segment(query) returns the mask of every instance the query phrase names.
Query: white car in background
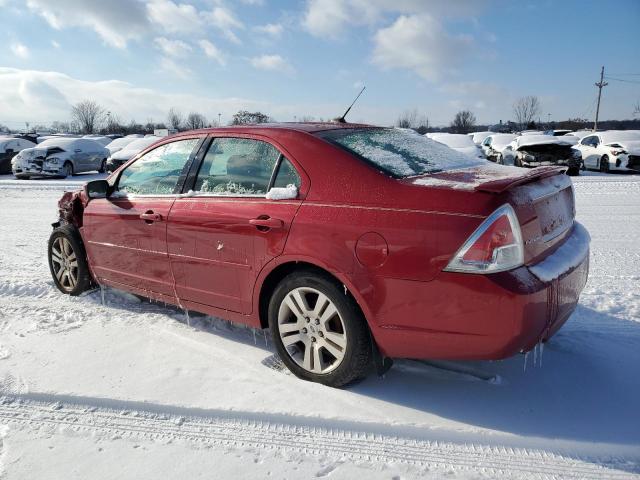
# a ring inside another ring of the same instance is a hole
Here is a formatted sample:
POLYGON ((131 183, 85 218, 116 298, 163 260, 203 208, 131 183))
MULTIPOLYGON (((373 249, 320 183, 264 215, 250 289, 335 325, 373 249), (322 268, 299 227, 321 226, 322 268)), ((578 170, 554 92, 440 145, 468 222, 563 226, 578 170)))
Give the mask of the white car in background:
POLYGON ((110 144, 113 140, 112 138, 100 135, 91 134, 89 135, 85 135, 83 138, 94 140, 104 146, 106 146, 110 144))
POLYGON ((117 152, 124 149, 130 144, 142 136, 134 135, 118 138, 114 140, 105 147, 110 151, 110 156, 117 152))
POLYGON ((554 136, 546 135, 529 135, 519 136, 510 143, 502 152, 502 163, 506 165, 511 165, 530 168, 553 165, 564 166, 568 167, 567 173, 572 176, 579 175, 581 163, 581 159, 580 152, 572 148, 577 142, 577 137, 558 136, 554 136))
POLYGON ((502 164, 503 160, 502 154, 504 150, 517 136, 514 134, 492 134, 485 139, 482 143, 482 149, 487 159, 494 162, 502 164))
POLYGON ((111 172, 115 170, 146 148, 162 138, 163 137, 150 136, 146 136, 143 138, 138 138, 110 156, 107 162, 106 167, 107 171, 111 172))
POLYGON ((90 171, 104 172, 109 151, 99 143, 91 139, 79 138, 58 137, 46 140, 32 148, 24 149, 12 159, 12 171, 17 178, 29 178, 35 176, 47 176, 66 177, 78 173, 90 171))
POLYGON ((432 134, 430 138, 435 141, 445 145, 452 149, 474 158, 480 158, 484 159, 486 158, 480 146, 475 144, 470 136, 466 134, 435 133, 437 134, 432 134))
POLYGON ((640 170, 640 130, 611 130, 602 132, 592 132, 592 134, 583 137, 575 148, 580 151, 582 158, 582 164, 585 169, 595 169, 603 172, 616 171, 636 171, 640 170))
POLYGON ((31 148, 37 146, 34 142, 21 138, 17 138, 9 136, 4 137, 0 137, 0 174, 8 174, 12 173, 11 166, 11 162, 14 156, 18 154, 22 150, 26 148, 31 148))
POLYGON ((473 132, 468 134, 472 139, 473 142, 477 145, 481 145, 484 140, 490 135, 494 134, 496 132, 486 131, 483 131, 479 132, 473 132))

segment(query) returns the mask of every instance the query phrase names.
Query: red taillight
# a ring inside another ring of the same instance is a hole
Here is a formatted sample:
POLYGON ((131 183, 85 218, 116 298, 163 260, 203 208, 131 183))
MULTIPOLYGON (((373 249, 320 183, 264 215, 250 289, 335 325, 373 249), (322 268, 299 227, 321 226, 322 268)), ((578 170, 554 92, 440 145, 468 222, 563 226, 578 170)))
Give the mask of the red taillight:
POLYGON ((519 225, 515 213, 510 205, 506 204, 499 208, 482 223, 453 257, 445 270, 472 273, 488 273, 509 270, 517 267, 523 264, 524 256, 522 239, 519 225))

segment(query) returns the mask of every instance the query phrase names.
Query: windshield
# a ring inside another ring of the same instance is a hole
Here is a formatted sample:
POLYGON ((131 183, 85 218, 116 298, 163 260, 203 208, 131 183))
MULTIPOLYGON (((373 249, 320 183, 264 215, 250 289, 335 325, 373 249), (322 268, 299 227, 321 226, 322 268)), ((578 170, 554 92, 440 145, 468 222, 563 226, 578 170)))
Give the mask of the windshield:
POLYGON ((513 141, 517 137, 514 135, 505 134, 503 135, 496 135, 492 136, 493 140, 492 141, 492 146, 494 147, 498 147, 498 148, 506 146, 513 141))
POLYGON ((471 137, 467 135, 461 134, 437 134, 430 137, 436 141, 442 143, 452 148, 457 148, 474 147, 475 145, 471 137))
POLYGON ((390 128, 368 128, 364 129, 341 129, 319 132, 318 136, 344 149, 389 174, 395 177, 407 177, 469 167, 485 163, 453 150, 442 144, 416 133, 390 128))
POLYGON ((160 139, 160 137, 147 137, 141 138, 135 140, 127 145, 123 150, 137 152, 149 146, 154 143, 160 139))

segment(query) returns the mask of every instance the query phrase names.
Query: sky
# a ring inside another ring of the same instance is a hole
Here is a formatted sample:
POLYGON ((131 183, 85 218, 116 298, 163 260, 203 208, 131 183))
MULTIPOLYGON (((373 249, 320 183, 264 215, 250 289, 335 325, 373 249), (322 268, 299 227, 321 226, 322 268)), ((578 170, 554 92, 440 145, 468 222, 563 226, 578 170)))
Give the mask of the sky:
POLYGON ((70 106, 84 99, 93 99, 122 121, 163 122, 172 106, 185 114, 194 111, 204 114, 207 119, 227 123, 237 110, 263 111, 279 122, 304 118, 329 119, 340 115, 364 85, 366 89, 347 120, 384 125, 392 124, 403 111, 416 109, 434 125, 448 125, 458 110, 471 109, 479 123, 491 124, 512 119, 513 101, 524 95, 537 95, 542 103, 541 121, 594 117, 600 68, 604 65, 609 84, 603 91, 600 119, 633 119, 634 106, 640 101, 640 58, 637 32, 640 21, 640 0, 577 1, 463 0, 112 0, 108 2, 84 0, 0 0, 0 42, 0 123, 13 128, 70 120, 70 106))

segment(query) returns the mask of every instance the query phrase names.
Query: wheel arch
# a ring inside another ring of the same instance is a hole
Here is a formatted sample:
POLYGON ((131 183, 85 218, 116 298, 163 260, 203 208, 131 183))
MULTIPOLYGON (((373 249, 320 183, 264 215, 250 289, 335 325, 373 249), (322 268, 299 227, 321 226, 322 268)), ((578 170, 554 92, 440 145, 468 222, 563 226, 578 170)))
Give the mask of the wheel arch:
POLYGON ((333 270, 326 265, 322 265, 318 262, 312 259, 304 258, 289 258, 280 260, 277 264, 272 265, 268 270, 265 268, 260 274, 261 279, 258 284, 260 286, 254 307, 256 311, 261 328, 268 328, 268 308, 269 300, 273 292, 281 280, 290 274, 296 271, 313 271, 330 279, 338 285, 343 285, 346 289, 346 294, 352 298, 360 310, 371 331, 370 313, 366 304, 356 288, 348 277, 343 273, 333 270))

